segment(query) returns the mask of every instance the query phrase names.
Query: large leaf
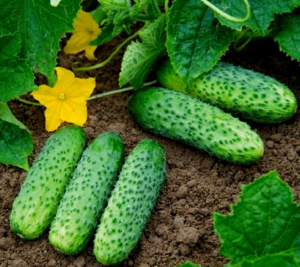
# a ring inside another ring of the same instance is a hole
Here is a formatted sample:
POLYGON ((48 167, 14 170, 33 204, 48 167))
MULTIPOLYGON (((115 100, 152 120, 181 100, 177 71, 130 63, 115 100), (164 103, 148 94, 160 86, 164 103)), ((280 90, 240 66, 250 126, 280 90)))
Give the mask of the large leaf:
POLYGON ((36 85, 34 83, 34 76, 31 70, 29 69, 24 60, 19 59, 17 55, 18 55, 21 43, 20 36, 16 34, 14 35, 4 36, 0 37, 0 102, 5 103, 9 100, 20 95, 32 90, 36 88, 36 85))
POLYGON ((187 261, 183 263, 178 266, 179 267, 202 267, 200 265, 192 263, 191 261, 187 261))
MULTIPOLYGON (((115 37, 116 36, 114 33, 116 26, 112 23, 108 23, 103 27, 101 28, 101 32, 97 37, 96 39, 90 42, 90 45, 94 45, 99 46, 109 41, 115 37)), ((122 31, 120 29, 120 32, 119 33, 122 31)), ((117 28, 119 29, 121 28, 117 28)))
POLYGON ((0 37, 6 35, 8 35, 16 33, 18 30, 18 16, 19 16, 18 12, 12 10, 11 6, 8 1, 2 0, 0 0, 0 8, 1 6, 0 19, 1 23, 0 24, 0 37))
POLYGON ((295 258, 295 254, 286 252, 288 253, 278 253, 264 256, 253 261, 250 261, 246 260, 234 265, 230 264, 225 266, 232 267, 273 267, 277 266, 284 267, 298 267, 300 266, 296 256, 295 258))
POLYGON ((298 10, 297 12, 288 14, 280 15, 282 16, 277 16, 274 24, 273 29, 271 34, 276 41, 278 41, 281 51, 283 51, 290 55, 292 59, 297 59, 300 63, 300 13, 298 10))
POLYGON ((218 61, 222 55, 228 48, 233 39, 232 38, 232 30, 224 26, 222 26, 214 16, 213 11, 205 5, 200 0, 176 0, 170 10, 169 17, 167 24, 167 41, 166 46, 173 66, 175 70, 186 82, 197 77, 203 73, 209 71, 218 61))
POLYGON ((4 104, 0 103, 0 119, 7 122, 15 125, 22 129, 23 129, 27 130, 26 126, 17 119, 12 113, 10 109, 7 104, 4 104))
POLYGON ((137 41, 130 44, 127 48, 124 54, 122 63, 120 76, 119 81, 119 85, 122 86, 130 82, 134 88, 137 89, 141 88, 144 82, 149 71, 153 64, 165 51, 165 25, 166 23, 164 14, 155 21, 139 32, 139 36, 142 38, 142 43, 137 41))
POLYGON ((0 28, 0 34, 10 32, 20 34, 21 44, 20 56, 25 59, 30 68, 35 72, 39 72, 47 76, 48 78, 53 76, 57 53, 60 49, 59 44, 60 39, 64 34, 72 29, 73 18, 75 17, 80 5, 81 0, 63 0, 58 7, 52 7, 49 0, 14 0, 8 1, 4 0, 0 0, 1 11, 0 18, 1 23, 0 28), (1 24, 3 20, 5 24, 1 24), (12 22, 11 24, 6 21, 12 22))
POLYGON ((128 1, 126 0, 99 0, 100 4, 102 5, 103 9, 108 11, 109 10, 115 9, 116 10, 125 9, 125 10, 129 9, 130 6, 128 1))
POLYGON ((6 104, 0 104, 0 163, 8 164, 12 165, 28 170, 29 168, 27 157, 32 153, 33 147, 33 142, 32 137, 30 133, 22 123, 15 118, 6 104))
MULTIPOLYGON (((278 262, 279 258, 285 257, 288 262, 297 262, 297 267, 300 262, 300 208, 293 200, 293 195, 287 184, 283 183, 275 171, 271 172, 254 181, 254 182, 242 188, 242 193, 237 204, 233 205, 231 213, 225 216, 217 213, 214 214, 214 219, 215 231, 218 234, 222 244, 219 252, 231 260, 233 266, 251 266, 253 265, 246 265, 247 262, 255 262, 258 264, 253 266, 268 266, 259 264, 268 262, 263 258, 269 255, 275 255, 269 258, 269 262, 278 262)), ((275 264, 274 266, 289 266, 287 265, 275 264)))
MULTIPOLYGON (((234 22, 227 19, 217 13, 215 14, 221 23, 230 27, 237 30, 241 30, 244 25, 250 28, 254 31, 258 31, 265 35, 267 30, 274 19, 274 14, 282 14, 288 12, 292 12, 293 8, 299 4, 299 0, 263 0, 265 1, 257 0, 248 0, 251 8, 251 14, 249 19, 243 22, 234 22)), ((246 13, 246 7, 243 0, 215 0, 213 3, 220 9, 230 15, 234 17, 241 18, 245 17, 246 13)))

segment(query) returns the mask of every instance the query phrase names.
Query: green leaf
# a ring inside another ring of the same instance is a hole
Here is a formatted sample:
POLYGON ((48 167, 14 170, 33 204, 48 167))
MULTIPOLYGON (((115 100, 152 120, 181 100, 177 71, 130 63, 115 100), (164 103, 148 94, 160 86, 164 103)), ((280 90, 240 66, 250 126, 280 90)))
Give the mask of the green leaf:
MULTIPOLYGON (((242 194, 240 195, 238 203, 231 207, 231 213, 225 216, 217 213, 214 214, 214 220, 215 232, 218 234, 222 244, 219 252, 232 261, 232 265, 248 261, 250 262, 258 261, 258 266, 260 258, 262 263, 268 261, 262 258, 268 255, 281 253, 291 255, 299 265, 300 259, 300 208, 293 200, 293 195, 288 185, 283 182, 278 176, 276 171, 272 171, 256 180, 250 184, 242 187, 242 194)), ((272 260, 276 260, 275 255, 272 260)), ((280 264, 272 266, 282 266, 280 264)), ((244 267, 249 265, 240 265, 244 267)))
MULTIPOLYGON (((297 4, 295 0, 288 0, 284 1, 280 0, 263 0, 265 1, 257 0, 248 0, 251 8, 251 14, 249 19, 243 22, 236 22, 230 21, 215 12, 216 16, 222 24, 236 30, 241 30, 243 26, 251 28, 254 32, 259 31, 263 35, 265 35, 267 30, 274 19, 274 14, 282 14, 287 12, 291 12, 297 4)), ((242 0, 215 0, 213 3, 220 9, 230 15, 234 17, 240 18, 244 18, 246 14, 246 6, 242 0)))
POLYGON ((7 105, 1 104, 0 105, 0 163, 3 163, 7 165, 12 165, 28 170, 29 168, 27 157, 32 153, 33 147, 33 142, 32 137, 30 133, 23 124, 16 119, 11 112, 7 105))
MULTIPOLYGON (((98 37, 89 44, 93 45, 97 45, 98 46, 103 44, 109 41, 118 35, 125 29, 129 32, 130 32, 130 27, 135 20, 135 18, 132 18, 129 9, 113 9, 113 8, 107 10, 107 17, 105 20, 105 25, 101 27, 101 33, 97 36, 98 37)), ((106 10, 104 7, 102 9, 106 10)))
POLYGON ((0 103, 0 119, 4 121, 8 122, 17 126, 21 128, 21 129, 25 129, 27 130, 26 126, 17 119, 12 113, 10 109, 7 104, 4 104, 0 103))
POLYGON ((270 35, 279 43, 280 50, 286 52, 293 59, 297 59, 300 63, 300 26, 299 28, 300 22, 300 14, 299 10, 293 13, 281 15, 276 17, 275 22, 270 35))
POLYGON ((19 15, 17 11, 12 9, 10 4, 7 4, 11 1, 0 0, 1 11, 0 14, 0 22, 1 20, 0 27, 0 37, 6 35, 10 35, 15 34, 18 30, 18 25, 19 15))
POLYGON ((15 35, 4 36, 0 37, 0 102, 5 103, 9 100, 27 92, 36 89, 36 85, 34 83, 34 76, 32 72, 28 67, 24 60, 17 57, 20 48, 21 42, 19 35, 15 34, 15 35))
POLYGON ((222 26, 214 16, 213 11, 205 5, 200 0, 175 0, 169 14, 169 19, 167 23, 167 41, 166 45, 170 59, 175 70, 186 82, 197 77, 203 73, 209 71, 216 64, 223 54, 228 48, 233 39, 232 34, 232 30, 224 26, 222 26))
POLYGON ((58 7, 52 7, 49 0, 21 0, 23 1, 15 0, 8 1, 4 0, 0 0, 0 6, 5 8, 1 10, 0 20, 6 19, 13 20, 12 26, 6 23, 0 26, 0 33, 9 31, 13 33, 17 32, 20 36, 21 42, 21 47, 19 56, 24 59, 30 68, 35 72, 40 72, 48 77, 53 77, 56 64, 56 57, 57 53, 60 49, 59 44, 60 38, 67 32, 73 29, 73 19, 76 15, 79 8, 81 0, 63 0, 58 7))
POLYGON ((157 19, 152 23, 151 23, 144 29, 140 30, 139 35, 142 39, 142 43, 137 41, 130 44, 127 48, 124 54, 120 73, 119 82, 120 87, 130 82, 134 88, 137 89, 141 88, 145 81, 148 73, 150 69, 154 63, 165 51, 165 28, 166 20, 164 14, 157 19))
POLYGON ((100 4, 102 5, 103 9, 108 11, 111 10, 117 10, 124 9, 126 10, 130 8, 129 2, 126 0, 99 0, 100 4))
MULTIPOLYGON (((112 34, 114 33, 115 25, 111 23, 107 23, 102 29, 101 27, 101 32, 97 37, 96 39, 89 43, 92 45, 94 45, 98 46, 103 44, 109 41, 115 37, 116 35, 112 34)), ((118 34, 121 32, 120 30, 118 34)))
POLYGON ((295 255, 287 253, 279 253, 275 254, 267 255, 263 257, 253 261, 243 261, 239 263, 234 265, 230 264, 225 266, 232 267, 272 267, 276 266, 285 267, 300 267, 299 263, 296 258, 295 255))
POLYGON ((179 267, 202 267, 200 265, 192 263, 191 261, 187 261, 183 263, 178 266, 179 267))

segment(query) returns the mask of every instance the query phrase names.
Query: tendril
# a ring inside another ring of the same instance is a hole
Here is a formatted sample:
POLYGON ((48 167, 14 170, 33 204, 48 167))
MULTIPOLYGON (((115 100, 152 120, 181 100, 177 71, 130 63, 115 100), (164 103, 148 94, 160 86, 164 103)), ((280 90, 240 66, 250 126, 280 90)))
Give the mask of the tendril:
POLYGON ((224 12, 217 7, 213 4, 209 2, 206 0, 201 0, 203 3, 209 7, 214 11, 225 18, 230 21, 237 22, 242 22, 247 20, 250 16, 250 6, 248 0, 243 0, 243 1, 245 4, 247 12, 245 17, 244 18, 240 18, 234 17, 224 12))

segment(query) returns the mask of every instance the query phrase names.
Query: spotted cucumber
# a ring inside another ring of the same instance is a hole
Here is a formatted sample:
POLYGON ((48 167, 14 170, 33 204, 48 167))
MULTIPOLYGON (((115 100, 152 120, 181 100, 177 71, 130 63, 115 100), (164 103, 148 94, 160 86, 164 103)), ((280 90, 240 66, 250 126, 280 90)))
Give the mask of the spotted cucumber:
POLYGON ((134 148, 128 156, 121 170, 118 180, 110 198, 107 206, 101 218, 99 226, 97 230, 94 242, 94 253, 98 261, 104 265, 115 265, 120 263, 127 257, 137 244, 148 221, 152 210, 155 204, 166 175, 165 166, 166 165, 165 154, 163 147, 155 141, 150 139, 144 139, 134 148))
POLYGON ((66 254, 73 255, 79 254, 85 247, 92 236, 107 202, 107 200, 116 181, 117 176, 123 162, 124 152, 124 147, 123 142, 119 135, 113 132, 107 132, 100 135, 91 142, 84 152, 75 170, 72 178, 60 203, 55 217, 51 224, 49 235, 49 242, 58 250, 66 254))
POLYGON ((29 170, 18 195, 14 200, 12 210, 10 216, 10 224, 12 231, 25 239, 31 240, 40 236, 49 226, 56 212, 59 203, 79 159, 84 149, 86 141, 86 136, 83 128, 73 125, 69 125, 60 129, 50 136, 29 170))
POLYGON ((161 63, 156 73, 158 82, 164 87, 182 92, 206 102, 227 110, 246 119, 262 123, 280 123, 290 118, 295 114, 297 107, 297 99, 291 90, 286 86, 275 79, 257 72, 220 61, 212 70, 204 74, 193 80, 189 87, 175 71, 169 59, 161 63))
POLYGON ((206 151, 222 159, 232 162, 243 164, 249 164, 255 162, 263 155, 264 147, 262 140, 256 132, 250 129, 249 125, 216 107, 182 93, 170 89, 152 87, 138 90, 129 98, 128 107, 129 112, 135 121, 145 129, 157 134, 177 140, 206 151))

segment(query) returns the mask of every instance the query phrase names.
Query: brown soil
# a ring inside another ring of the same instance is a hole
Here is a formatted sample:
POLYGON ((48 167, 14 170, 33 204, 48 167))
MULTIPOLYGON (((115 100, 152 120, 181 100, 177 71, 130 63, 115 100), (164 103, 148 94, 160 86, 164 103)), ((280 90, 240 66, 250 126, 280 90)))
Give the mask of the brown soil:
MULTIPOLYGON (((254 123, 249 123, 252 128, 258 132, 265 144, 265 153, 260 161, 250 166, 241 166, 224 162, 203 152, 179 143, 145 132, 132 120, 127 111, 126 104, 131 92, 89 101, 88 106, 89 115, 85 128, 89 141, 105 131, 112 130, 120 134, 126 146, 126 153, 130 152, 139 141, 147 137, 157 140, 165 147, 167 158, 167 178, 156 206, 138 245, 121 266, 148 267, 173 267, 185 261, 190 260, 203 266, 222 266, 227 260, 218 254, 220 243, 216 234, 214 234, 212 216, 214 212, 226 214, 230 210, 229 205, 235 202, 241 190, 241 186, 272 170, 277 170, 281 178, 291 186, 298 202, 300 198, 300 137, 300 117, 298 111, 291 120, 279 125, 261 125, 254 123)), ((101 266, 92 254, 92 240, 80 256, 65 256, 56 251, 48 242, 46 233, 36 241, 24 241, 11 232, 9 225, 9 216, 14 198, 18 193, 27 172, 15 167, 0 165, 0 267, 16 266, 21 267, 44 266, 77 267, 92 267, 101 266)), ((300 94, 300 71, 299 64, 278 51, 278 46, 270 40, 250 44, 240 53, 231 50, 224 56, 223 60, 273 76, 291 88, 299 100, 300 94)), ((34 139, 34 151, 29 160, 31 165, 50 134, 45 131, 43 108, 12 101, 9 104, 17 118, 21 120, 31 131, 34 139)), ((76 73, 80 77, 94 76, 97 80, 96 94, 118 88, 118 77, 122 52, 103 68, 95 71, 76 73)), ((82 55, 68 56, 60 53, 58 64, 69 69, 73 62, 79 61, 81 65, 90 64, 82 55)), ((114 48, 115 41, 105 45, 96 51, 100 63, 114 48)))

